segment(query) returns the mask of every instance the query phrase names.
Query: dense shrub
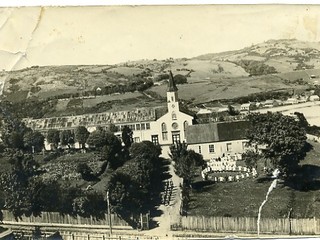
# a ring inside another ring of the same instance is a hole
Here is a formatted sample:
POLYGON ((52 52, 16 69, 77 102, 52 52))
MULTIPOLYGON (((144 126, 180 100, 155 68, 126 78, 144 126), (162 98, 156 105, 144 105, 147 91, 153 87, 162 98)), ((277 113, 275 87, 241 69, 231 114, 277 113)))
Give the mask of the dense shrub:
POLYGON ((277 73, 276 69, 272 66, 267 65, 264 63, 259 61, 247 60, 242 60, 238 62, 238 66, 239 65, 246 70, 245 71, 252 75, 264 75, 268 74, 277 73))

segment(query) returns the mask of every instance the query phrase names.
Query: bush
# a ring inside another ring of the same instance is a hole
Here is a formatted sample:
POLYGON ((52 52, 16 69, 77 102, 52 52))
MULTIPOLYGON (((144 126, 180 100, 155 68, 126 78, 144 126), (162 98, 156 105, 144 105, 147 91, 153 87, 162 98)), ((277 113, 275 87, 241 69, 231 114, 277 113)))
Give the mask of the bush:
POLYGON ((55 159, 59 157, 61 154, 59 151, 54 151, 56 152, 50 152, 49 155, 45 156, 43 159, 44 162, 47 162, 55 159))
POLYGON ((95 179, 95 177, 93 173, 93 170, 88 166, 89 165, 85 163, 81 163, 77 165, 77 172, 81 174, 82 178, 87 181, 91 181, 95 179))

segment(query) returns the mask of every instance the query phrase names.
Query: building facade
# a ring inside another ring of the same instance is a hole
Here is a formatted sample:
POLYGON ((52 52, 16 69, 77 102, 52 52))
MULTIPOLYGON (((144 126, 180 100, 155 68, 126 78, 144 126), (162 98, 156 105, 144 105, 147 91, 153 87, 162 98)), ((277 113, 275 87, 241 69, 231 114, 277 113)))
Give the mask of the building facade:
POLYGON ((240 154, 244 153, 247 149, 246 131, 249 127, 249 123, 246 121, 235 121, 233 122, 221 122, 188 126, 186 133, 186 141, 188 144, 188 149, 191 149, 198 153, 202 154, 204 159, 207 160, 224 157, 224 156, 240 154))
POLYGON ((169 146, 178 141, 186 141, 186 131, 187 127, 193 124, 194 118, 193 114, 180 108, 178 94, 178 90, 171 72, 170 72, 167 91, 167 107, 146 108, 142 108, 126 111, 112 112, 108 112, 92 114, 88 114, 73 116, 33 119, 23 119, 27 126, 35 130, 45 133, 50 129, 65 130, 74 130, 79 126, 85 126, 90 133, 98 127, 109 129, 111 125, 115 125, 118 130, 115 134, 120 137, 122 127, 127 126, 132 130, 134 142, 151 141, 156 144, 169 148, 169 146))

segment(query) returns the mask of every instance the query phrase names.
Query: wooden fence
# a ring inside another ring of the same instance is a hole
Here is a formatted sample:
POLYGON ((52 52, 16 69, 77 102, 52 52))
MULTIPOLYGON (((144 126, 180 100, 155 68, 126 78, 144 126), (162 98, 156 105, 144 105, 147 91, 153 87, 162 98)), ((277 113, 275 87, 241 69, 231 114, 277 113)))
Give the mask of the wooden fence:
MULTIPOLYGON (((29 216, 31 217, 22 216, 17 222, 12 213, 6 210, 2 210, 3 216, 3 222, 14 222, 33 223, 37 223, 46 224, 44 223, 53 224, 58 224, 81 225, 100 225, 109 226, 109 217, 106 213, 103 219, 96 219, 93 217, 87 218, 78 216, 62 215, 57 212, 42 212, 40 217, 29 216)), ((111 214, 111 224, 114 226, 124 226, 129 227, 129 224, 125 221, 117 216, 118 215, 111 214)))
MULTIPOLYGON (((217 232, 240 233, 244 233, 257 234, 257 218, 243 217, 211 217, 191 216, 188 217, 181 217, 180 222, 176 223, 171 223, 171 230, 186 230, 204 232, 217 232)), ((306 234, 312 235, 316 234, 320 234, 320 219, 313 218, 309 219, 290 219, 286 218, 274 219, 270 219, 262 218, 260 222, 260 234, 291 234, 295 235, 306 234)))

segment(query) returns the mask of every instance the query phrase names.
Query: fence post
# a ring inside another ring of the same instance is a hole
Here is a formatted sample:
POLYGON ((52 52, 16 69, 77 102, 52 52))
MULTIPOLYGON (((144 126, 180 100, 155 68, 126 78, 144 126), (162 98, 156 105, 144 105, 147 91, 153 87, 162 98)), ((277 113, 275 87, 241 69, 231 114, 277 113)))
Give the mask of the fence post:
POLYGON ((314 225, 313 223, 314 230, 314 234, 317 234, 317 221, 314 215, 313 220, 314 225))

